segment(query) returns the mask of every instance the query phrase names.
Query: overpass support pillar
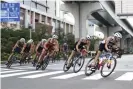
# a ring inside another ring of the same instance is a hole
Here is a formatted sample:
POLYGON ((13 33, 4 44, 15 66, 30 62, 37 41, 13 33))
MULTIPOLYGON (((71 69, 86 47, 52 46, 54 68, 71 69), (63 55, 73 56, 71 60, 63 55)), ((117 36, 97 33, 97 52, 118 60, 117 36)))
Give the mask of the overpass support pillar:
POLYGON ((64 11, 72 13, 75 19, 75 27, 74 25, 75 32, 74 30, 75 39, 77 40, 82 37, 84 37, 88 34, 90 35, 92 34, 89 34, 89 32, 87 28, 88 23, 87 19, 88 21, 88 17, 92 12, 93 11, 101 9, 101 7, 99 3, 98 2, 96 3, 89 3, 91 2, 86 3, 82 3, 78 2, 80 3, 68 3, 62 4, 60 9, 63 11, 64 11))

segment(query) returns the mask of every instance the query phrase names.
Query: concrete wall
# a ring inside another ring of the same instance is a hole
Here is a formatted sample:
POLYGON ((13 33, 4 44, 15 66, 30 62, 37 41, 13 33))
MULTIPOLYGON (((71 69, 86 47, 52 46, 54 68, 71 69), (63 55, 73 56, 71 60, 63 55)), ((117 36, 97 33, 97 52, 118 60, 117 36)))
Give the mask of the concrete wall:
POLYGON ((97 26, 96 31, 102 32, 104 35, 104 37, 112 36, 115 32, 120 31, 122 31, 122 28, 119 26, 115 27, 98 27, 97 26))
POLYGON ((86 26, 86 21, 88 17, 91 13, 91 12, 96 10, 101 9, 101 7, 99 3, 89 3, 85 2, 87 3, 78 3, 80 4, 76 3, 68 3, 62 4, 60 9, 64 11, 67 11, 72 13, 75 19, 75 24, 74 28, 75 26, 74 30, 75 28, 75 34, 74 32, 75 35, 76 40, 77 39, 81 37, 83 37, 89 33, 89 31, 86 26))
POLYGON ((96 27, 96 29, 95 30, 103 33, 104 34, 104 38, 108 37, 107 32, 107 27, 96 27))
POLYGON ((60 9, 64 11, 71 12, 73 15, 75 19, 75 27, 74 25, 75 32, 74 30, 75 38, 78 39, 79 37, 79 11, 78 4, 76 3, 72 4, 62 4, 60 9))
POLYGON ((55 3, 57 1, 51 0, 53 1, 48 1, 47 4, 49 8, 47 13, 51 14, 51 15, 55 16, 55 12, 56 8, 55 3))
POLYGON ((109 35, 113 35, 114 33, 118 31, 122 31, 122 28, 119 26, 115 27, 109 27, 109 35))

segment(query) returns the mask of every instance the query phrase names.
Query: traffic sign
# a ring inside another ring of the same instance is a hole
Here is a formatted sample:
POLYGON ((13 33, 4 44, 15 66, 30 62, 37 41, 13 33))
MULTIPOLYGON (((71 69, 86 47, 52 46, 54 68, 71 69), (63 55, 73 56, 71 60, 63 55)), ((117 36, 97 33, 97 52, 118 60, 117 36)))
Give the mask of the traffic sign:
POLYGON ((1 11, 0 22, 11 22, 20 21, 20 3, 0 3, 1 7, 1 11))

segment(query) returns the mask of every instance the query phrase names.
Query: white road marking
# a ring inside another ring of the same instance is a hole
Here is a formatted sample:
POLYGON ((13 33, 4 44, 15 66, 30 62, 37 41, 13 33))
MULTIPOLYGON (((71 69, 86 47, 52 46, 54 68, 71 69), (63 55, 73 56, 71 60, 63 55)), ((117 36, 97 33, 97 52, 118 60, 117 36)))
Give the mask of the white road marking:
POLYGON ((12 70, 8 71, 4 71, 0 72, 1 73, 10 73, 15 72, 26 71, 24 70, 12 70))
POLYGON ((8 77, 21 75, 28 74, 42 72, 40 71, 32 71, 28 72, 25 72, 15 73, 2 75, 1 74, 0 78, 3 78, 8 77))
POLYGON ((55 77, 50 78, 52 79, 66 79, 78 76, 84 74, 84 72, 83 71, 76 73, 72 73, 59 76, 55 77))
POLYGON ((133 72, 128 72, 124 74, 116 79, 114 80, 125 81, 129 81, 133 80, 133 72))
MULTIPOLYGON (((85 78, 82 79, 84 80, 98 80, 102 78, 103 78, 99 72, 98 74, 97 74, 90 76, 89 76, 85 78)), ((104 74, 108 74, 110 72, 104 72, 104 74)), ((114 73, 114 72, 113 71, 113 73, 114 73)))
POLYGON ((30 76, 19 77, 22 78, 37 78, 47 76, 56 74, 63 73, 63 71, 54 71, 56 72, 51 72, 39 74, 29 75, 30 76))

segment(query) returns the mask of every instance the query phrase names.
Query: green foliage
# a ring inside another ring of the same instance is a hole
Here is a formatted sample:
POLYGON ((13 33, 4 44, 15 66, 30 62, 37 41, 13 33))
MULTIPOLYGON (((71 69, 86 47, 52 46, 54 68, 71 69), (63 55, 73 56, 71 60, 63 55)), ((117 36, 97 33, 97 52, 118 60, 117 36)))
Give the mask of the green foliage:
POLYGON ((7 60, 10 54, 3 52, 5 53, 1 53, 2 56, 1 57, 2 60, 7 60))
MULTIPOLYGON (((30 39, 29 36, 30 32, 29 29, 24 29, 26 28, 19 30, 15 30, 7 28, 2 28, 1 31, 1 56, 2 54, 1 59, 3 60, 7 60, 12 50, 12 48, 19 39, 23 37, 24 39, 25 37, 26 41, 30 39)), ((39 41, 43 38, 47 39, 47 38, 51 37, 51 34, 49 33, 49 29, 52 29, 52 27, 45 25, 38 25, 36 28, 36 32, 32 32, 32 39, 33 39, 35 44, 39 43, 37 42, 39 41)), ((65 35, 64 34, 64 30, 60 28, 58 29, 56 29, 56 33, 54 34, 57 34, 59 38, 58 40, 61 46, 64 42, 67 42, 70 48, 72 48, 74 44, 75 40, 74 39, 74 35, 70 33, 69 33, 65 35)))
POLYGON ((73 47, 75 43, 75 38, 73 34, 72 33, 68 33, 68 35, 67 33, 65 37, 67 38, 65 38, 67 43, 68 44, 70 49, 73 49, 73 47))
POLYGON ((95 48, 96 41, 97 41, 101 40, 95 36, 92 36, 91 38, 91 42, 89 50, 92 51, 94 51, 94 46, 95 48))

